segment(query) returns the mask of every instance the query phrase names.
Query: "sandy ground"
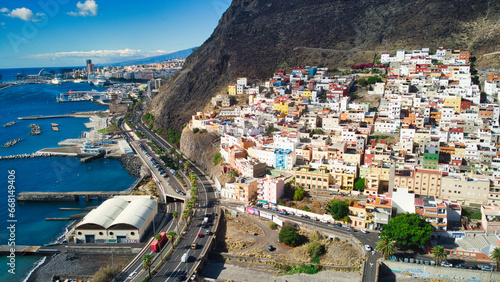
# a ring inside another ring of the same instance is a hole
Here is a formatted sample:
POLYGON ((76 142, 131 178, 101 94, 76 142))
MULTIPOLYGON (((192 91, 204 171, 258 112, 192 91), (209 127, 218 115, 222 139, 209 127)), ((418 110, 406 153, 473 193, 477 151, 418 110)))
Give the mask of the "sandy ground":
POLYGON ((204 267, 203 277, 207 278, 216 279, 216 281, 285 281, 289 282, 304 281, 351 281, 349 282, 361 281, 362 276, 354 272, 324 271, 312 275, 306 274, 298 274, 278 276, 273 274, 260 271, 258 269, 238 266, 231 263, 215 263, 209 262, 205 268, 204 267))

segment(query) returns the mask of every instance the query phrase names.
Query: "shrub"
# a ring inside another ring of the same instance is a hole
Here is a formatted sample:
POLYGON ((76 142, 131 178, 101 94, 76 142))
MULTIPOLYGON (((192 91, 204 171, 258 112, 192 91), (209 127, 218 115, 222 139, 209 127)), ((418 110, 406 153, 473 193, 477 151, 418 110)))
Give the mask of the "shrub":
POLYGON ((221 152, 218 152, 214 155, 213 160, 214 165, 218 165, 223 159, 220 153, 221 152))
POLYGON ((316 241, 312 242, 307 243, 306 250, 310 257, 313 258, 317 258, 323 254, 326 250, 325 246, 322 244, 316 241))
POLYGON ((194 134, 198 133, 200 131, 199 128, 194 128, 193 131, 194 134))
POLYGON ((281 230, 279 234, 279 238, 280 242, 282 242, 287 245, 290 246, 294 247, 298 245, 300 238, 298 233, 296 230, 289 226, 284 226, 281 230))
POLYGON ((271 222, 269 226, 269 227, 271 230, 275 230, 279 227, 278 226, 275 222, 271 222))

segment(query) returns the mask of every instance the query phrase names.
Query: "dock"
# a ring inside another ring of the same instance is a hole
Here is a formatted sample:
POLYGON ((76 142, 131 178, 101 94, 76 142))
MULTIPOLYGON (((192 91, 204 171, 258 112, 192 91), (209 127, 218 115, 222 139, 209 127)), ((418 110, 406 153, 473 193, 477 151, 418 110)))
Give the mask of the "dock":
POLYGON ((88 201, 95 199, 106 199, 118 195, 127 195, 130 193, 126 191, 87 191, 85 192, 20 192, 17 197, 17 201, 79 201, 81 197, 88 201))

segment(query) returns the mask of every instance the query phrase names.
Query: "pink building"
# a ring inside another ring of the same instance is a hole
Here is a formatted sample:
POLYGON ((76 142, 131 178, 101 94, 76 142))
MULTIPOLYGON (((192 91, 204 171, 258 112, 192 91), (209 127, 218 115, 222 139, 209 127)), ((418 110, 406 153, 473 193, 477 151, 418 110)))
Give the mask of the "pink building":
POLYGON ((271 204, 277 204, 279 198, 281 198, 284 192, 284 180, 281 178, 276 178, 269 175, 264 178, 258 180, 258 184, 257 189, 258 187, 257 196, 259 202, 271 204))

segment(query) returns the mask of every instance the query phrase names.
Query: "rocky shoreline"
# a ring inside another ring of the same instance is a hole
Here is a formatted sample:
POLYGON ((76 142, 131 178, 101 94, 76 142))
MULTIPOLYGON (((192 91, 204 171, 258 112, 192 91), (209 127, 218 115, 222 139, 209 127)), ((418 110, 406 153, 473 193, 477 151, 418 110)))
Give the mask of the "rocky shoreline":
POLYGON ((4 127, 9 127, 14 125, 18 123, 18 121, 13 121, 8 123, 4 125, 2 126, 4 127))
POLYGON ((36 135, 40 135, 42 133, 41 128, 38 124, 31 124, 28 126, 32 129, 31 130, 30 136, 36 135))
POLYGON ((3 145, 1 146, 4 147, 9 147, 13 146, 19 142, 23 140, 24 139, 19 138, 18 139, 14 139, 9 141, 3 145))
POLYGON ((50 157, 54 155, 50 153, 42 153, 36 152, 38 153, 33 153, 27 154, 29 153, 24 154, 16 155, 0 156, 0 160, 20 159, 30 158, 45 157, 50 157))
POLYGON ((141 169, 143 164, 142 163, 138 157, 134 155, 125 155, 119 158, 118 158, 127 172, 132 176, 138 179, 141 175, 141 169))

